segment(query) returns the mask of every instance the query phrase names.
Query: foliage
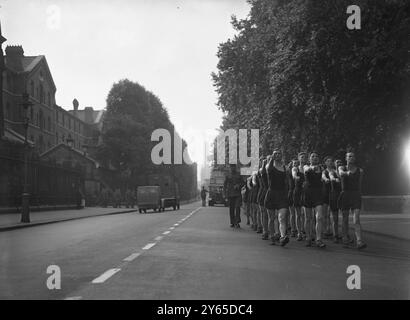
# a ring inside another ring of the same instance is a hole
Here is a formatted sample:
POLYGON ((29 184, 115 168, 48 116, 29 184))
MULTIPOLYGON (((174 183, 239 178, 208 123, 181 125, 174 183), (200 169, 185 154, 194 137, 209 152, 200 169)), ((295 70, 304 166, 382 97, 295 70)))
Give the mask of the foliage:
POLYGON ((367 163, 378 154, 399 148, 405 138, 409 136, 410 120, 409 114, 410 70, 409 58, 410 40, 410 2, 403 0, 358 0, 354 3, 361 7, 362 30, 348 30, 346 26, 346 8, 352 3, 346 0, 330 1, 304 0, 252 0, 250 15, 244 20, 231 19, 237 35, 219 46, 218 54, 218 73, 212 74, 218 95, 218 106, 224 113, 223 128, 260 128, 262 154, 270 153, 273 147, 283 147, 286 157, 292 157, 300 150, 316 150, 323 154, 338 155, 349 147, 354 148, 361 157, 362 162, 367 163))

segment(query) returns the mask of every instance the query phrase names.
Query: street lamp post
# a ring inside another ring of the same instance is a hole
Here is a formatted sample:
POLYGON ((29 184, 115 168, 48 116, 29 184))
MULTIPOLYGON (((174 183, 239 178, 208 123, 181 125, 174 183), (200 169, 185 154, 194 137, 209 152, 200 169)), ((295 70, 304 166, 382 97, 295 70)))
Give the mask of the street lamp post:
POLYGON ((26 92, 22 94, 23 101, 22 105, 25 111, 24 122, 23 120, 24 134, 24 181, 22 199, 21 223, 30 223, 30 205, 29 207, 30 196, 28 188, 28 140, 27 136, 28 134, 29 120, 27 116, 27 112, 28 108, 32 106, 32 104, 29 100, 29 96, 26 92))

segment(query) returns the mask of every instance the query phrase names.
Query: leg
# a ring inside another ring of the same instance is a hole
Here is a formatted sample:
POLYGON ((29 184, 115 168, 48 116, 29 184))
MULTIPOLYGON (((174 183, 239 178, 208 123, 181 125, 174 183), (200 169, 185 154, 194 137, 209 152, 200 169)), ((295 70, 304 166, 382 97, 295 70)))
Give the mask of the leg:
POLYGON ((323 206, 321 205, 319 205, 315 207, 316 213, 316 237, 317 245, 322 248, 326 246, 325 245, 322 241, 322 235, 324 228, 324 219, 323 206))
POLYGON ((309 245, 312 239, 312 208, 306 208, 305 206, 305 225, 306 239, 308 243, 309 245))
POLYGON ((267 209, 268 215, 268 223, 269 235, 272 240, 274 239, 275 233, 274 223, 275 217, 275 210, 269 209, 267 209))
POLYGON ((231 198, 233 197, 229 198, 229 207, 230 221, 231 227, 235 225, 235 207, 235 198, 231 198))
POLYGON ((297 231, 296 220, 296 208, 294 206, 290 206, 289 209, 290 224, 291 228, 291 233, 293 237, 296 236, 297 231))
POLYGON ((238 227, 240 227, 239 224, 241 222, 240 213, 240 204, 239 206, 237 202, 235 208, 235 225, 238 227))
POLYGON ((306 222, 306 218, 305 207, 301 207, 300 217, 301 219, 301 225, 300 223, 302 233, 306 233, 306 229, 305 226, 306 222))
POLYGON ((362 238, 362 230, 360 220, 360 209, 354 209, 353 212, 353 221, 356 240, 358 247, 363 243, 362 238))
POLYGON ((287 231, 288 211, 286 208, 281 208, 283 209, 278 210, 279 230, 280 234, 282 238, 286 236, 287 235, 287 231))
POLYGON ((260 208, 258 204, 256 204, 257 210, 257 227, 258 231, 256 232, 261 233, 263 232, 262 221, 262 214, 260 208))
POLYGON ((262 213, 262 217, 263 235, 263 239, 265 239, 267 240, 269 236, 269 228, 268 223, 269 225, 268 218, 268 214, 266 208, 262 206, 260 206, 260 208, 262 213))
POLYGON ((336 242, 338 238, 338 210, 333 210, 335 211, 331 211, 332 228, 333 234, 335 241, 336 242))
POLYGON ((323 232, 325 237, 327 236, 330 231, 328 228, 330 226, 329 221, 329 217, 328 206, 327 204, 323 204, 322 209, 323 224, 322 225, 322 232, 323 232))
POLYGON ((250 215, 251 217, 250 210, 250 203, 248 202, 246 203, 245 204, 245 212, 247 220, 247 225, 250 225, 250 215))
POLYGON ((274 228, 275 238, 278 239, 279 239, 280 235, 279 221, 278 218, 278 210, 275 210, 274 217, 274 228))
POLYGON ((287 222, 289 219, 289 213, 287 208, 281 208, 278 215, 279 217, 279 226, 281 235, 280 242, 281 246, 285 246, 289 241, 289 238, 287 234, 287 222))
POLYGON ((301 207, 294 207, 295 213, 296 219, 295 217, 296 222, 297 236, 297 240, 300 241, 302 240, 302 230, 303 232, 302 224, 301 207))
POLYGON ((312 210, 311 217, 312 221, 311 222, 311 232, 312 238, 315 238, 316 236, 316 209, 314 208, 310 209, 312 210))
POLYGON ((256 232, 257 229, 257 211, 256 204, 254 203, 252 203, 252 214, 253 228, 256 232))
POLYGON ((347 244, 349 240, 348 230, 349 226, 349 210, 342 210, 342 231, 343 243, 347 244))

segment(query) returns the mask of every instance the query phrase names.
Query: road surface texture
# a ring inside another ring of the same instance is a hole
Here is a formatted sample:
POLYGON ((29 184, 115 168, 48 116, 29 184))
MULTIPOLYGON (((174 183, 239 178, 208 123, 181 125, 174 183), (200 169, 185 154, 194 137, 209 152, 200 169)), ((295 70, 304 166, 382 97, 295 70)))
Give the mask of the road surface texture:
MULTIPOLYGON (((262 299, 410 299, 410 240, 374 232, 364 234, 368 248, 362 251, 343 247, 328 241, 326 249, 306 248, 303 242, 297 242, 292 238, 287 247, 272 246, 242 222, 242 229, 233 229, 229 227, 228 209, 224 207, 213 207, 199 208, 199 202, 182 206, 180 210, 146 214, 132 213, 94 217, 15 230, 0 232, 0 299, 262 299), (361 290, 349 290, 345 283, 349 276, 346 272, 349 265, 358 265, 361 271, 361 290), (61 289, 47 289, 47 267, 55 264, 61 269, 61 289)), ((400 221, 387 215, 371 217, 370 221, 374 226, 377 219, 382 219, 386 226, 400 221)))

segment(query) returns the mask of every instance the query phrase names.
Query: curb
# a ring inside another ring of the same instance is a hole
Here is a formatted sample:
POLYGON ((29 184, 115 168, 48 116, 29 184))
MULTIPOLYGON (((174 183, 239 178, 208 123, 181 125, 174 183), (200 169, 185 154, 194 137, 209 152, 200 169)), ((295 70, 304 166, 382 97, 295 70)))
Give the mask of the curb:
MULTIPOLYGON (((69 221, 82 219, 102 216, 111 215, 121 214, 134 212, 138 212, 138 208, 135 208, 137 209, 118 211, 119 212, 111 212, 92 215, 89 215, 69 218, 63 219, 53 220, 49 220, 29 223, 27 224, 21 224, 23 223, 8 226, 0 227, 0 232, 13 230, 32 227, 50 224, 69 221)), ((181 202, 181 205, 193 203, 197 201, 198 200, 186 200, 186 204, 181 202)))
MULTIPOLYGON (((382 233, 374 231, 369 231, 362 228, 362 232, 369 233, 369 234, 384 237, 389 238, 395 240, 410 242, 410 239, 400 237, 393 235, 382 233)), ((354 228, 350 229, 354 231, 354 228)))
POLYGON ((82 216, 56 220, 52 220, 42 221, 25 224, 17 224, 9 226, 1 227, 0 228, 0 232, 19 229, 32 227, 50 224, 69 221, 82 219, 96 217, 108 215, 112 215, 128 213, 135 212, 139 210, 137 209, 133 209, 131 210, 127 210, 116 212, 112 212, 93 215, 82 216))

